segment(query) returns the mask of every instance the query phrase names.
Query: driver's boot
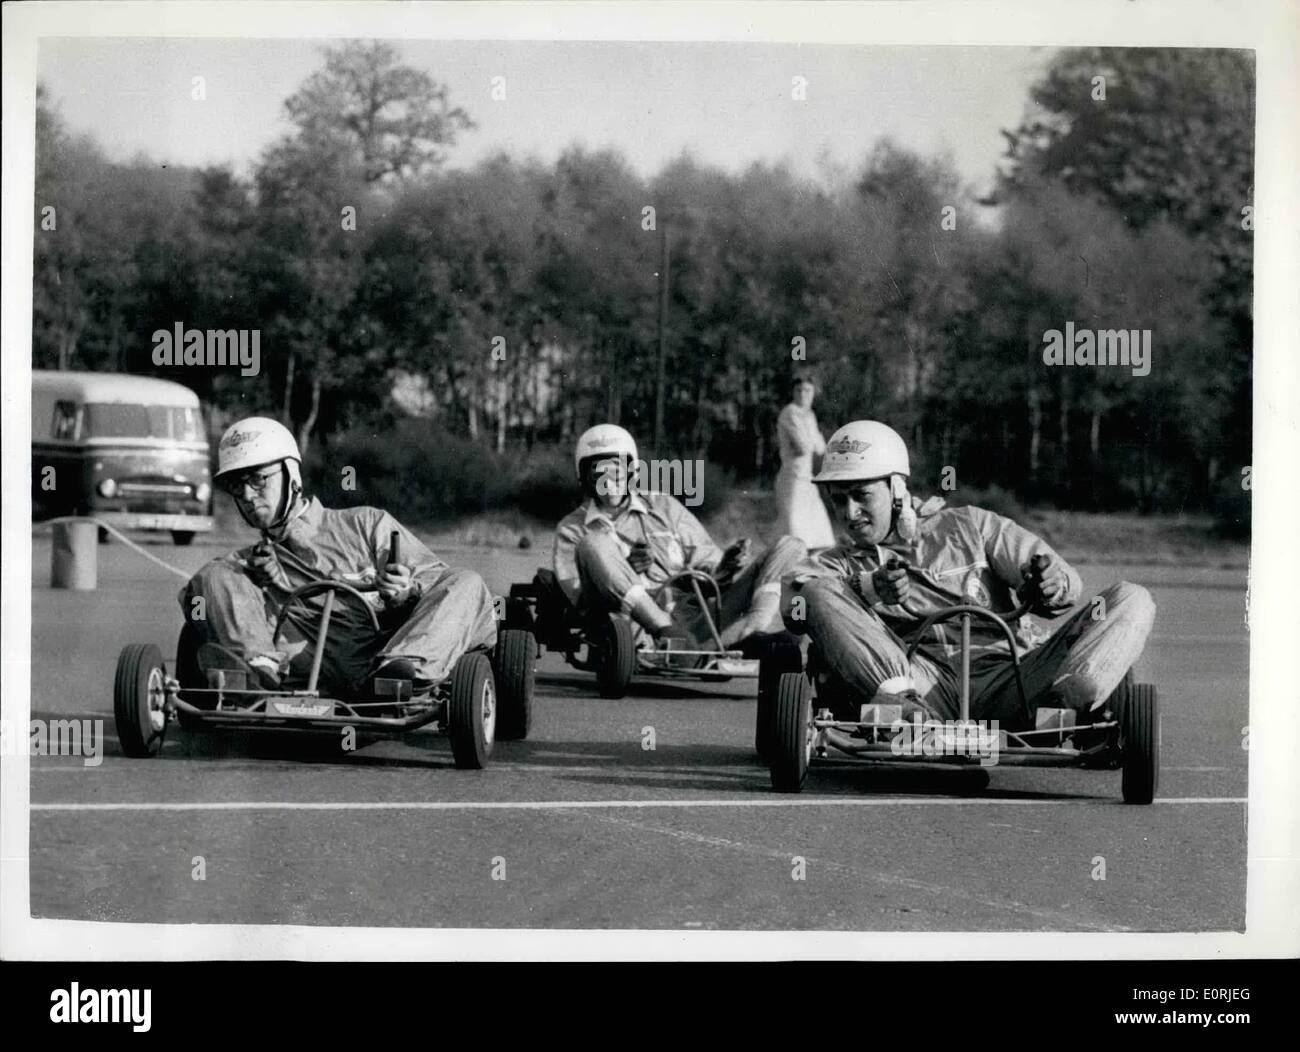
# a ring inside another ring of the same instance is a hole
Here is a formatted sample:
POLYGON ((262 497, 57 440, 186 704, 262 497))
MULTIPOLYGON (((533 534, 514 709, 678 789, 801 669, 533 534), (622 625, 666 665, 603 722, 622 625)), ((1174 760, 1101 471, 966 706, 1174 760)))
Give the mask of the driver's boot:
MULTIPOLYGON (((646 593, 631 599, 628 611, 633 620, 644 629, 654 642, 657 655, 661 655, 668 651, 683 649, 696 649, 696 643, 689 629, 673 615, 665 611, 646 593)), ((654 660, 684 668, 695 665, 698 659, 673 659, 666 656, 658 656, 654 660)))
POLYGON ((208 671, 217 669, 244 672, 249 689, 276 691, 281 689, 283 679, 278 659, 268 655, 254 655, 245 657, 217 643, 208 642, 200 645, 197 652, 197 663, 205 675, 208 671))
POLYGON ((381 655, 376 661, 374 671, 368 676, 363 694, 376 695, 376 681, 382 679, 405 681, 410 683, 409 697, 413 698, 429 692, 433 687, 433 683, 422 675, 421 662, 408 656, 396 655, 386 657, 381 655))

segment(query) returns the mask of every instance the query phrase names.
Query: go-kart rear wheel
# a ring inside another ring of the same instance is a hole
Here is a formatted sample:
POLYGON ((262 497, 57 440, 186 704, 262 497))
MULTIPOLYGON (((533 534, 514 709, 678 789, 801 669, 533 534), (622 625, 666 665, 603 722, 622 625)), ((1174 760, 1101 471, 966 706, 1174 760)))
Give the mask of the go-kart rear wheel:
POLYGON ((635 638, 631 621, 623 615, 610 614, 600 619, 593 634, 592 644, 596 653, 595 670, 598 689, 602 697, 616 699, 625 697, 636 668, 635 638))
POLYGON ((496 731, 496 737, 501 740, 521 740, 527 737, 531 726, 537 644, 533 632, 518 628, 505 628, 499 631, 497 643, 493 656, 493 667, 499 704, 496 731))
POLYGON ((769 758, 774 731, 776 693, 778 680, 783 673, 801 671, 803 662, 801 649, 796 638, 792 635, 782 632, 765 639, 760 646, 755 729, 755 748, 759 757, 765 761, 769 758))
POLYGON ((799 792, 805 779, 812 752, 812 696, 811 683, 802 672, 784 672, 777 681, 775 715, 770 763, 771 782, 774 789, 780 792, 799 792))
POLYGON ((1152 804, 1157 786, 1159 769, 1159 724, 1156 686, 1149 684, 1135 684, 1127 693, 1120 711, 1122 763, 1122 794, 1124 802, 1130 804, 1152 804))
POLYGON ((120 653, 116 668, 114 688, 114 712, 117 735, 125 756, 133 758, 147 758, 156 755, 161 746, 166 728, 165 696, 164 691, 165 667, 161 653, 157 645, 136 643, 125 646, 120 653))
POLYGON ((447 729, 456 768, 464 769, 480 769, 485 767, 491 754, 495 737, 497 710, 496 690, 491 661, 481 650, 462 655, 452 670, 449 691, 447 729))

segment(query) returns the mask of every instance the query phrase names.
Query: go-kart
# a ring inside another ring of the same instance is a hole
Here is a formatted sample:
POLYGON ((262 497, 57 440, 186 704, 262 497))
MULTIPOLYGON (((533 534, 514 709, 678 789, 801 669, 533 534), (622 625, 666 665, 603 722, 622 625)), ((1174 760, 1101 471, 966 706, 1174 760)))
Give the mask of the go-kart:
POLYGON ((117 663, 114 690, 115 723, 122 749, 129 758, 157 756, 170 725, 177 722, 190 733, 219 728, 340 735, 349 726, 360 739, 397 736, 434 722, 449 738, 456 768, 475 769, 486 767, 495 740, 521 740, 529 733, 537 646, 530 632, 517 628, 500 630, 495 648, 470 650, 457 661, 447 679, 428 690, 414 691, 411 679, 375 678, 372 696, 328 696, 317 687, 337 591, 353 596, 367 613, 377 633, 380 620, 357 588, 335 579, 307 583, 294 590, 282 608, 273 631, 278 641, 291 606, 324 593, 309 674, 303 689, 262 689, 248 682, 247 670, 209 668, 206 675, 199 669, 197 629, 187 623, 182 629, 171 676, 156 644, 132 643, 122 649, 117 663))
POLYGON ((722 643, 720 626, 721 592, 716 579, 701 570, 686 569, 670 577, 663 587, 670 589, 689 584, 709 632, 711 646, 681 647, 675 645, 655 646, 645 639, 638 642, 638 632, 631 618, 617 612, 586 614, 576 610, 560 588, 552 571, 541 569, 531 582, 511 585, 502 623, 509 629, 528 631, 548 650, 562 653, 570 667, 594 672, 600 695, 614 700, 624 697, 635 674, 675 678, 691 678, 721 682, 734 678, 755 678, 759 670, 759 660, 747 658, 741 650, 728 648, 722 643), (706 602, 705 588, 712 592, 706 602))
POLYGON ((1156 686, 1136 683, 1131 669, 1098 713, 1089 714, 1089 722, 1078 723, 1073 709, 1030 708, 1026 697, 1015 636, 1007 621, 1016 621, 1030 610, 1029 602, 1004 615, 975 605, 954 605, 932 614, 915 632, 907 653, 909 662, 932 625, 960 617, 959 720, 955 723, 903 718, 902 705, 862 704, 830 670, 815 643, 810 646, 806 666, 798 646, 773 647, 763 657, 760 671, 756 725, 756 750, 769 764, 773 789, 783 792, 800 792, 811 760, 828 756, 831 750, 870 762, 978 765, 977 790, 988 785, 988 766, 1004 764, 1122 770, 1122 797, 1125 803, 1150 804, 1155 796, 1159 766, 1159 730, 1156 686), (1024 724, 1004 729, 970 720, 970 625, 976 617, 996 623, 1009 643, 1024 724))

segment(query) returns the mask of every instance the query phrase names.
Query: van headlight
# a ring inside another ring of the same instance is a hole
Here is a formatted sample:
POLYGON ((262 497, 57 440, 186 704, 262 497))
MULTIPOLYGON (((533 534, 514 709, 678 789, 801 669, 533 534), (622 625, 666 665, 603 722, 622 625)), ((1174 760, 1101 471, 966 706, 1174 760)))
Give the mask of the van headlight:
POLYGON ((111 477, 103 480, 98 484, 97 489, 100 495, 106 498, 111 498, 115 496, 118 488, 116 482, 111 477))
POLYGON ((202 482, 195 487, 194 494, 196 500, 200 502, 206 502, 212 494, 211 485, 207 482, 202 482))

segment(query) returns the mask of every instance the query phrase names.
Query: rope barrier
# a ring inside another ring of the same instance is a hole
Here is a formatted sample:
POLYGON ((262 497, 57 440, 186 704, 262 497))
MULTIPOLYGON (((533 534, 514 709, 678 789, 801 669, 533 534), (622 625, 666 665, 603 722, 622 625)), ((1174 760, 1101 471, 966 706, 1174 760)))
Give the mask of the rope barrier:
POLYGON ((33 531, 41 530, 62 523, 91 522, 121 540, 125 545, 179 578, 188 581, 193 575, 174 566, 157 557, 132 540, 115 527, 92 516, 64 516, 46 520, 33 524, 33 531))

